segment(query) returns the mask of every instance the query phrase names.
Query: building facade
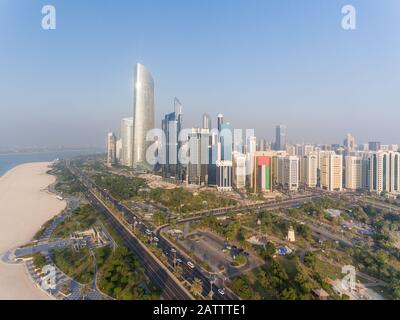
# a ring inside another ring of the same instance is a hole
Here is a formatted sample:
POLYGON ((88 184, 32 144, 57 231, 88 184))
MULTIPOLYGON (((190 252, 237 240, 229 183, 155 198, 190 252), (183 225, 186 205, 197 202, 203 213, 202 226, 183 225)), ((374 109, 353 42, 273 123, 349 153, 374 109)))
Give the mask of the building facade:
POLYGON ((301 165, 301 181, 305 186, 310 188, 314 188, 317 186, 318 182, 318 174, 317 176, 318 168, 318 157, 316 153, 308 153, 310 154, 306 155, 302 158, 301 165))
POLYGON ((291 191, 297 191, 299 186, 299 158, 296 156, 277 156, 277 183, 285 189, 291 191))
POLYGON ((146 152, 151 143, 151 142, 146 141, 146 136, 148 132, 154 128, 154 84, 153 79, 149 71, 141 64, 137 64, 135 72, 134 89, 133 127, 133 166, 138 168, 143 167, 150 167, 146 159, 146 152))
POLYGON ((116 163, 116 145, 117 139, 114 133, 113 132, 109 132, 107 136, 107 165, 110 166, 116 163))
POLYGON ((232 161, 222 160, 217 160, 216 163, 217 172, 216 179, 217 190, 221 192, 225 192, 233 190, 232 189, 232 161))
POLYGON ((324 153, 321 157, 320 162, 321 160, 320 167, 320 180, 321 188, 328 191, 342 191, 343 179, 343 159, 342 155, 337 155, 334 151, 330 151, 324 153))
POLYGON ((277 125, 275 131, 275 142, 274 149, 277 150, 286 150, 286 133, 287 129, 286 125, 277 125))
POLYGON ((208 176, 209 154, 209 149, 210 133, 208 129, 197 128, 193 128, 188 138, 189 152, 189 161, 187 167, 187 182, 189 183, 201 185, 208 185, 208 176))
POLYGON ((395 194, 400 192, 400 153, 396 152, 389 152, 379 151, 377 152, 372 152, 369 156, 369 170, 370 174, 369 179, 369 191, 379 194, 384 193, 391 193, 395 194))
POLYGON ((251 187, 255 193, 266 192, 272 192, 272 160, 273 154, 269 152, 255 152, 253 156, 253 160, 252 183, 251 187))
POLYGON ((363 173, 363 168, 362 163, 363 165, 362 157, 356 156, 346 156, 345 159, 345 186, 346 190, 359 190, 363 188, 363 181, 362 177, 363 173))
POLYGON ((132 167, 133 165, 132 157, 133 145, 133 118, 123 118, 121 124, 121 161, 120 161, 122 165, 132 167))
POLYGON ((174 178, 178 180, 182 179, 182 168, 179 157, 179 152, 181 145, 179 138, 180 133, 182 128, 182 105, 176 97, 174 100, 174 112, 167 114, 162 121, 163 138, 162 147, 162 161, 161 161, 163 176, 169 178, 174 178))
POLYGON ((238 189, 245 189, 246 185, 246 155, 242 153, 237 152, 233 152, 233 163, 232 182, 234 187, 238 189))

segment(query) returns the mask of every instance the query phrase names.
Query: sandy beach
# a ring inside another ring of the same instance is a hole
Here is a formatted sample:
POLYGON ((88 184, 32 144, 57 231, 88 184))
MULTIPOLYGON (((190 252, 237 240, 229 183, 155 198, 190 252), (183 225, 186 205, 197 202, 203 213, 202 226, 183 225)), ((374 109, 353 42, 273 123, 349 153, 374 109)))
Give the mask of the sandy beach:
MULTIPOLYGON (((46 162, 23 164, 15 167, 9 171, 0 178, 0 255, 8 250, 29 242, 44 223, 60 212, 65 208, 67 202, 57 199, 55 195, 49 193, 46 188, 55 181, 55 177, 50 175, 46 174, 50 163, 46 162)), ((0 299, 50 299, 48 295, 35 286, 28 276, 23 265, 9 265, 0 261, 0 299)))

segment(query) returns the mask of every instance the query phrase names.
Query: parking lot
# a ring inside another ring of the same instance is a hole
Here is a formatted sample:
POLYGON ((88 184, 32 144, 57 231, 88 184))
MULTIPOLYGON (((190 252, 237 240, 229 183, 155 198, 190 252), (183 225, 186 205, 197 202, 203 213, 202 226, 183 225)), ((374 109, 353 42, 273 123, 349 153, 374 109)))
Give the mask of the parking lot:
POLYGON ((189 252, 192 252, 201 262, 207 262, 211 270, 216 273, 223 273, 226 277, 231 278, 251 269, 258 267, 264 263, 261 259, 251 254, 247 253, 247 263, 240 267, 235 267, 231 265, 234 262, 233 255, 238 253, 236 248, 226 243, 223 238, 213 233, 206 231, 197 231, 190 234, 184 239, 179 240, 180 244, 189 252))

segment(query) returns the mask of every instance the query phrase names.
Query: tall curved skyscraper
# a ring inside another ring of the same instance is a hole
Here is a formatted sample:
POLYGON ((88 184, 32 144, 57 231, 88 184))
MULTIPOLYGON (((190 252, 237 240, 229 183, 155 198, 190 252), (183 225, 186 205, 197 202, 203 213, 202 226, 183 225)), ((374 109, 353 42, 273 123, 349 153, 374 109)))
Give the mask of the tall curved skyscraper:
POLYGON ((154 129, 154 83, 150 72, 142 65, 138 63, 135 70, 134 91, 133 132, 133 166, 136 167, 147 166, 146 155, 146 151, 151 142, 146 142, 146 135, 149 130, 154 129))

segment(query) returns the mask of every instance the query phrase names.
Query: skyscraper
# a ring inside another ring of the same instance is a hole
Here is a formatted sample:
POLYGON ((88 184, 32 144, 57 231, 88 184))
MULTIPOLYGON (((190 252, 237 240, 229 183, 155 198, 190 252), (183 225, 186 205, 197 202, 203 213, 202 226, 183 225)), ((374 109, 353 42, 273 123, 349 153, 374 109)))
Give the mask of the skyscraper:
POLYGON ((211 126, 211 119, 210 115, 209 115, 206 113, 204 113, 202 117, 202 127, 203 129, 207 129, 211 130, 212 129, 211 126))
POLYGON ((299 184, 299 158, 296 156, 277 156, 277 165, 278 169, 277 180, 278 184, 284 188, 291 191, 297 191, 299 184))
POLYGON ((317 186, 317 176, 318 162, 318 158, 317 154, 313 152, 306 155, 302 158, 302 164, 301 168, 302 176, 302 183, 309 187, 313 188, 317 186))
POLYGON ((246 186, 246 155, 242 153, 238 152, 233 152, 232 177, 232 184, 238 189, 244 189, 246 186))
POLYGON ((163 156, 162 167, 163 175, 166 177, 173 177, 180 180, 182 178, 181 173, 181 167, 179 159, 179 152, 181 144, 179 140, 179 135, 181 131, 182 127, 182 105, 176 97, 174 100, 174 112, 167 114, 162 121, 162 129, 164 133, 164 137, 162 138, 166 140, 162 142, 163 156))
POLYGON ((122 139, 120 138, 121 139, 117 139, 116 144, 116 158, 117 162, 120 162, 121 161, 122 145, 122 139))
POLYGON ((217 119, 217 128, 219 133, 221 130, 221 129, 223 122, 223 116, 222 114, 218 114, 217 119))
POLYGON ((344 140, 345 155, 351 155, 349 154, 355 150, 355 139, 349 132, 344 140))
POLYGON ((133 118, 123 118, 121 124, 121 163, 122 165, 132 167, 133 163, 132 159, 133 137, 133 118))
POLYGON ((252 178, 251 185, 255 193, 264 192, 272 192, 272 158, 274 154, 270 152, 255 152, 253 158, 252 178))
POLYGON ((286 150, 286 125, 278 125, 277 127, 276 125, 275 138, 275 150, 286 150))
POLYGON ((216 175, 216 180, 217 190, 221 192, 226 191, 231 191, 232 189, 232 161, 222 160, 217 160, 216 163, 217 174, 216 175))
POLYGON ((221 150, 221 158, 217 160, 221 160, 232 161, 233 138, 233 131, 229 122, 221 124, 220 136, 221 150))
POLYGON ((383 192, 392 193, 398 193, 400 190, 400 153, 396 152, 387 152, 380 151, 376 152, 372 152, 369 157, 370 164, 369 169, 370 173, 369 184, 369 188, 370 192, 375 192, 379 194, 383 192))
POLYGON ((115 135, 113 132, 109 132, 107 136, 107 165, 110 166, 116 163, 116 140, 117 140, 115 135))
POLYGON ((267 143, 265 139, 263 138, 261 138, 258 140, 257 151, 266 151, 267 149, 267 143))
POLYGON ((328 191, 342 191, 342 186, 343 182, 342 180, 343 174, 342 170, 343 166, 343 155, 337 155, 334 151, 330 151, 324 153, 321 158, 320 170, 321 180, 321 188, 328 191))
POLYGON ((147 147, 152 143, 146 141, 146 136, 149 130, 154 129, 154 83, 151 75, 147 69, 142 65, 138 63, 135 70, 134 97, 133 126, 133 166, 141 168, 149 166, 146 160, 146 153, 147 147))
POLYGON ((362 159, 361 157, 353 156, 346 156, 345 159, 345 188, 348 190, 357 190, 362 188, 362 176, 363 170, 362 163, 362 159))
POLYGON ((208 180, 209 144, 210 134, 209 130, 205 129, 197 128, 192 128, 192 130, 189 134, 189 159, 187 176, 189 184, 190 183, 201 185, 208 185, 208 180))

